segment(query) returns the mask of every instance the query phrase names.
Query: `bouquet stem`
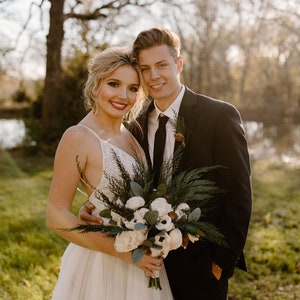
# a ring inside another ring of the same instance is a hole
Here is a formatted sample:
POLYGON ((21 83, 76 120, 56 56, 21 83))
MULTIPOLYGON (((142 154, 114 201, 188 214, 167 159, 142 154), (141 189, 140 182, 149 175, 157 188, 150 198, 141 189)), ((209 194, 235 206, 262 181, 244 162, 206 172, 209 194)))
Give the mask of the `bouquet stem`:
POLYGON ((150 277, 149 279, 148 288, 152 288, 161 290, 162 289, 161 287, 159 275, 159 271, 155 271, 157 272, 153 272, 155 273, 155 277, 154 278, 150 277))

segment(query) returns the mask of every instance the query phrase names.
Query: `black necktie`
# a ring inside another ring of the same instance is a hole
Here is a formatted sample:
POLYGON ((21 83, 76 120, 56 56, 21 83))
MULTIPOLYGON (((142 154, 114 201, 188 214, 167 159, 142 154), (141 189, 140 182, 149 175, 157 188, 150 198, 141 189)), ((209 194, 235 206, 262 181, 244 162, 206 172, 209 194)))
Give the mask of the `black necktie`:
POLYGON ((153 166, 154 184, 154 188, 157 185, 160 173, 161 166, 163 162, 163 158, 165 145, 166 137, 166 128, 165 126, 169 118, 162 114, 159 117, 159 126, 155 134, 154 146, 153 159, 153 166))

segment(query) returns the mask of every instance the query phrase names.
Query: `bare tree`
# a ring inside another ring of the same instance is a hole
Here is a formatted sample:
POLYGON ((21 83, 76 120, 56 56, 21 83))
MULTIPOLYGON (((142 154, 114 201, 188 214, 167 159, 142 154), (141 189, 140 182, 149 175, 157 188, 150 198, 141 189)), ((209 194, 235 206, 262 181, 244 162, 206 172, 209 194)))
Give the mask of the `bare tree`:
POLYGON ((47 57, 46 70, 45 85, 42 116, 42 132, 44 139, 47 143, 56 142, 57 136, 57 126, 59 126, 59 121, 60 102, 64 100, 60 98, 59 91, 59 87, 61 72, 61 54, 64 37, 64 23, 70 19, 75 19, 85 23, 94 20, 98 20, 102 21, 113 18, 117 14, 121 14, 123 9, 129 6, 143 7, 154 3, 154 0, 148 1, 138 0, 134 1, 126 0, 121 0, 101 1, 100 5, 98 1, 82 1, 78 0, 74 1, 72 5, 68 2, 69 8, 68 12, 64 12, 64 6, 68 3, 64 0, 49 0, 51 4, 50 13, 50 25, 49 32, 47 36, 47 57))

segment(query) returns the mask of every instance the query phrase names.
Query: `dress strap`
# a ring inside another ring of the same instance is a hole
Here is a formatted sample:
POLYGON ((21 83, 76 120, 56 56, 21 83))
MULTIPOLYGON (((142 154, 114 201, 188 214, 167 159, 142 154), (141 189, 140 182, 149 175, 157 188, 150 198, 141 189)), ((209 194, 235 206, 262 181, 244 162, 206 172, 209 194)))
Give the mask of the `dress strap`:
POLYGON ((102 141, 98 134, 92 129, 89 127, 85 125, 81 124, 77 124, 77 126, 80 126, 85 128, 89 131, 101 142, 102 141))

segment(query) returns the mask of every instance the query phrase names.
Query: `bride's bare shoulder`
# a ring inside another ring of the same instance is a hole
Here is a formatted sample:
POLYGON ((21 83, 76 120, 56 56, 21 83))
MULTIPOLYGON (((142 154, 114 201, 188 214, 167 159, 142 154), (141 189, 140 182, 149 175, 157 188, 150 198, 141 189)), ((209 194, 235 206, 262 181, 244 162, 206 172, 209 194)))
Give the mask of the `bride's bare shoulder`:
POLYGON ((63 135, 63 138, 74 139, 79 139, 84 138, 82 139, 88 138, 88 134, 87 136, 88 129, 83 126, 82 126, 79 124, 72 126, 66 129, 63 135))
POLYGON ((94 136, 90 133, 88 129, 82 126, 78 125, 74 125, 66 129, 59 143, 59 147, 62 148, 72 148, 78 152, 81 148, 85 153, 89 148, 93 148, 97 145, 97 141, 94 136))

